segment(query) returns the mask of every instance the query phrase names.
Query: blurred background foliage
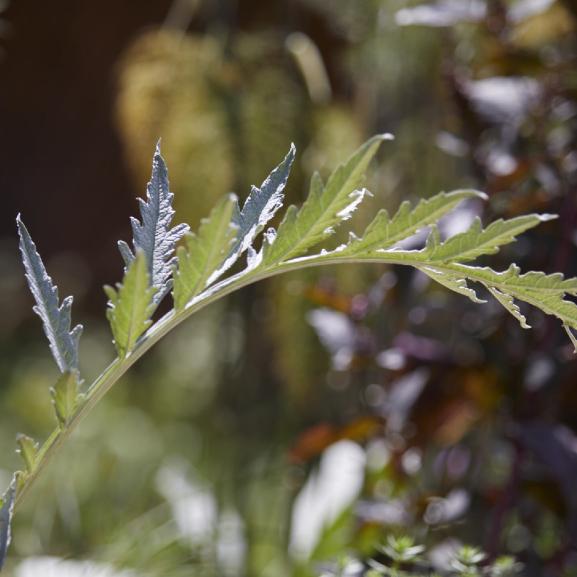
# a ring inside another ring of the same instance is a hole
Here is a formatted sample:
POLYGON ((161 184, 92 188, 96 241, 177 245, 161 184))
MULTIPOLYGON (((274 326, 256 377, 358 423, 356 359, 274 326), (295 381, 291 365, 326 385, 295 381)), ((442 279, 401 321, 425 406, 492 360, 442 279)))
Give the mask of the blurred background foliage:
MULTIPOLYGON (((442 572, 450 552, 466 541, 485 548, 489 561, 507 553, 523 562, 525 576, 577 576, 577 371, 571 348, 557 323, 528 310, 532 331, 524 331, 492 302, 480 307, 429 284, 418 272, 393 267, 367 266, 306 271, 252 287, 202 312, 163 341, 122 382, 83 425, 17 514, 9 575, 305 577, 320 574, 324 563, 347 553, 388 564, 381 547, 389 535, 408 534, 428 546, 430 566, 442 572)), ((242 196, 261 181, 294 141, 300 154, 287 191, 290 202, 302 201, 313 169, 326 174, 369 135, 387 130, 397 135, 370 170, 369 181, 374 197, 355 217, 359 227, 381 206, 393 211, 401 201, 469 185, 489 193, 489 203, 466 205, 442 223, 446 234, 460 231, 478 214, 490 219, 535 211, 559 213, 559 219, 532 232, 490 260, 496 269, 514 260, 524 268, 577 274, 577 7, 572 0, 446 0, 411 2, 396 0, 156 0, 144 3, 15 1, 0 4, 0 121, 2 128, 0 183, 5 201, 0 222, 0 474, 5 486, 18 460, 12 449, 19 430, 43 439, 53 426, 48 389, 56 377, 26 290, 16 248, 14 216, 22 210, 62 294, 75 294, 75 319, 84 322, 83 373, 93 378, 113 356, 100 286, 119 279, 122 268, 114 240, 128 237, 128 218, 148 179, 152 150, 160 136, 176 197, 177 218, 195 227, 220 195, 232 189, 242 196)))

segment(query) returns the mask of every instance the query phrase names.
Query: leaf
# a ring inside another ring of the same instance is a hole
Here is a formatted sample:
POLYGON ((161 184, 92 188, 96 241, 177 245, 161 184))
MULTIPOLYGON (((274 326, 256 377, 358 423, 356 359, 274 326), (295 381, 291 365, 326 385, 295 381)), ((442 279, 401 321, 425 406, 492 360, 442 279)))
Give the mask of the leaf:
MULTIPOLYGON (((147 201, 138 198, 142 222, 131 216, 131 222, 133 233, 133 245, 135 253, 139 249, 143 251, 151 284, 156 290, 154 296, 154 301, 157 305, 171 288, 171 278, 173 266, 175 262, 174 252, 176 244, 189 229, 188 225, 182 223, 171 229, 171 224, 174 214, 172 203, 174 195, 169 189, 168 172, 158 144, 153 158, 152 176, 147 186, 147 201)), ((124 241, 119 241, 118 246, 127 267, 136 257, 124 241)))
POLYGON ((230 253, 231 245, 237 239, 238 226, 232 220, 234 211, 237 206, 237 197, 230 193, 220 201, 211 212, 209 217, 201 221, 198 235, 190 234, 185 235, 185 246, 177 249, 178 264, 174 276, 174 288, 173 292, 176 311, 181 309, 195 296, 216 279, 215 274, 230 253))
POLYGON ((3 567, 9 545, 11 540, 11 523, 13 518, 16 487, 16 475, 15 475, 10 486, 0 501, 0 571, 3 567))
POLYGON ((574 353, 577 353, 577 338, 574 333, 571 327, 570 327, 563 323, 563 327, 571 342, 574 350, 574 353))
POLYGON ((79 390, 80 384, 79 376, 77 371, 72 371, 64 373, 50 391, 54 408, 58 422, 61 427, 65 427, 78 405, 80 398, 80 394, 79 390))
POLYGON ((559 318, 565 326, 577 330, 577 306, 574 302, 565 299, 565 295, 575 295, 577 291, 577 278, 566 279, 560 274, 545 275, 545 273, 532 271, 521 275, 517 265, 511 265, 506 271, 497 272, 487 267, 478 267, 456 263, 433 263, 431 268, 426 256, 420 251, 400 253, 382 251, 382 255, 401 257, 398 262, 415 266, 442 284, 455 290, 454 285, 465 287, 467 280, 482 283, 496 299, 518 320, 523 328, 527 328, 526 320, 513 300, 523 301, 541 310, 545 313, 559 318), (436 274, 429 274, 432 270, 436 274))
POLYGON ((421 199, 413 209, 409 201, 404 201, 391 219, 385 209, 379 211, 361 238, 354 239, 346 246, 343 252, 347 254, 357 254, 362 252, 388 248, 403 240, 411 237, 425 227, 435 223, 464 200, 472 198, 487 199, 485 194, 475 190, 459 190, 448 193, 442 192, 429 199, 421 199))
POLYGON ((486 301, 478 297, 475 291, 468 286, 466 279, 461 278, 457 275, 452 275, 445 272, 440 272, 430 267, 419 267, 421 271, 431 278, 431 279, 455 292, 465 296, 476 303, 485 303, 486 301))
POLYGON ((232 266, 239 256, 251 246, 256 236, 272 218, 283 203, 284 197, 284 191, 296 153, 295 147, 292 143, 289 151, 281 163, 272 171, 259 188, 253 186, 249 195, 243 206, 242 211, 238 210, 238 204, 233 219, 238 226, 237 241, 229 256, 217 272, 219 276, 232 266))
POLYGON ((427 258, 431 261, 470 261, 481 255, 497 253, 501 246, 509 244, 515 240, 517 235, 544 222, 556 217, 547 214, 541 215, 531 214, 507 220, 500 219, 491 223, 487 228, 483 229, 479 218, 475 218, 470 228, 466 231, 456 235, 439 244, 433 242, 428 248, 427 258))
POLYGON ((503 307, 511 313, 513 317, 518 320, 522 328, 527 329, 532 328, 528 324, 525 316, 521 312, 518 306, 514 301, 513 297, 506 293, 502 292, 498 289, 493 287, 488 287, 489 291, 503 307))
POLYGON ((117 284, 117 289, 107 286, 103 287, 109 298, 107 316, 111 326, 117 351, 120 357, 125 357, 134 347, 138 339, 151 324, 150 318, 156 307, 154 300, 154 296, 157 291, 156 287, 150 286, 149 276, 145 254, 141 249, 137 249, 135 258, 126 270, 122 284, 117 284))
POLYGON ((517 265, 511 264, 508 269, 502 272, 498 272, 488 267, 479 267, 461 264, 455 264, 452 269, 462 275, 468 276, 487 285, 505 287, 510 290, 535 292, 538 294, 560 296, 566 294, 577 295, 577 278, 565 279, 561 273, 547 274, 542 272, 532 271, 522 274, 517 265))
POLYGON ((25 270, 27 281, 36 303, 33 309, 42 320, 44 331, 48 339, 53 356, 61 372, 64 373, 78 368, 78 349, 79 339, 82 332, 82 325, 77 325, 70 331, 72 296, 66 297, 59 306, 58 290, 47 273, 36 247, 19 215, 16 218, 20 240, 20 249, 25 270))
POLYGON ((367 191, 359 188, 362 184, 367 166, 376 153, 382 141, 393 138, 389 135, 379 135, 372 138, 359 148, 345 164, 341 165, 332 173, 324 187, 318 174, 313 175, 309 195, 300 210, 290 206, 280 226, 274 243, 265 247, 264 261, 265 265, 282 262, 293 257, 302 255, 310 248, 332 234, 335 228, 343 221, 349 219, 354 211, 363 199, 367 191))
POLYGON ((31 438, 23 434, 19 434, 17 437, 18 452, 24 461, 27 473, 31 473, 34 469, 38 452, 38 444, 31 438))

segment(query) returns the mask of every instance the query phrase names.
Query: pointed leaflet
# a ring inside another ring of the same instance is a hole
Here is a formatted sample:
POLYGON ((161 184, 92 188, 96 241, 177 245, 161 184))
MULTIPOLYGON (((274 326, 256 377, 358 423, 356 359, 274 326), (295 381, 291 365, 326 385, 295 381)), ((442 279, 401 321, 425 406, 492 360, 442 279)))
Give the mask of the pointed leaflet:
POLYGON ((53 405, 59 425, 65 427, 78 405, 80 397, 79 386, 80 388, 80 381, 77 371, 71 371, 62 375, 55 385, 50 390, 53 405))
POLYGON ((134 347, 138 339, 151 324, 150 318, 155 308, 153 297, 157 289, 150 286, 146 258, 142 250, 137 249, 135 258, 126 270, 122 284, 118 284, 116 290, 109 286, 103 287, 109 299, 107 314, 112 330, 116 347, 120 357, 125 357, 134 347))
POLYGON ((313 178, 309 195, 300 210, 290 207, 279 229, 275 242, 265 248, 264 263, 269 264, 282 262, 292 257, 299 256, 334 232, 334 228, 344 220, 348 219, 363 199, 366 192, 361 186, 367 166, 376 153, 382 141, 393 138, 389 135, 379 135, 372 138, 359 148, 345 164, 339 166, 332 174, 324 187, 318 175, 313 178))
POLYGON ((459 190, 448 193, 440 193, 428 199, 421 199, 413 209, 409 201, 404 201, 391 219, 386 209, 379 211, 375 218, 365 231, 361 238, 354 239, 343 249, 343 254, 357 254, 361 252, 388 248, 412 236, 425 227, 435 223, 464 200, 471 198, 487 198, 485 194, 474 190, 459 190))
POLYGON ((468 231, 453 236, 441 243, 431 242, 427 249, 426 258, 431 261, 457 261, 462 262, 472 260, 483 254, 493 254, 498 252, 500 246, 508 244, 514 241, 517 235, 555 217, 547 214, 541 215, 532 214, 506 220, 500 219, 491 223, 486 229, 482 229, 481 220, 476 217, 468 231))
POLYGON ((27 280, 36 303, 33 309, 42 320, 44 331, 48 339, 50 348, 61 373, 77 369, 78 365, 78 344, 82 329, 82 325, 77 325, 70 331, 72 297, 66 297, 59 306, 58 291, 48 274, 32 240, 24 224, 18 214, 17 223, 20 240, 20 247, 27 280))
POLYGON ((577 338, 574 333, 572 328, 568 326, 565 324, 563 324, 563 327, 571 342, 573 346, 574 352, 575 353, 577 353, 577 338))
POLYGON ((513 297, 506 293, 501 292, 499 289, 492 287, 488 287, 489 291, 495 298, 506 310, 510 312, 513 317, 519 322, 522 328, 527 329, 532 328, 528 324, 525 316, 521 312, 519 307, 514 301, 513 297))
POLYGON ((31 438, 23 434, 19 434, 16 439, 18 447, 17 452, 20 454, 25 464, 26 470, 28 473, 32 472, 35 466, 38 450, 38 444, 31 438))
POLYGON ((419 269, 433 280, 455 292, 465 296, 476 303, 485 303, 486 301, 479 298, 474 290, 468 286, 466 279, 461 278, 457 275, 452 275, 445 272, 440 272, 430 267, 419 267, 419 269))
POLYGON ((234 211, 237 204, 237 197, 230 193, 220 201, 211 212, 209 217, 201 221, 198 235, 186 234, 186 247, 179 247, 177 251, 178 265, 174 275, 174 288, 173 293, 176 310, 182 309, 188 301, 202 291, 208 283, 214 281, 214 275, 230 253, 231 245, 237 239, 238 226, 232 222, 234 211))
POLYGON ((241 254, 251 246, 256 236, 266 225, 282 205, 284 198, 284 191, 296 153, 295 147, 292 143, 289 151, 281 163, 272 171, 259 188, 253 186, 249 195, 241 211, 236 204, 233 220, 238 227, 237 238, 235 245, 222 265, 214 274, 215 278, 221 275, 233 265, 241 254))
POLYGON ((14 505, 17 479, 15 475, 10 486, 0 501, 0 570, 2 569, 6 556, 7 551, 11 540, 11 525, 14 509, 14 505))
MULTIPOLYGON (((141 249, 144 254, 151 285, 157 289, 153 301, 158 304, 170 289, 172 269, 175 261, 174 256, 175 245, 188 230, 188 225, 182 223, 171 229, 170 227, 174 214, 172 206, 173 194, 169 189, 169 182, 167 169, 158 144, 153 159, 152 177, 147 186, 147 200, 138 199, 142 219, 142 223, 131 216, 131 222, 133 233, 133 246, 135 251, 141 249)), ((118 247, 127 266, 134 260, 134 254, 125 242, 119 240, 118 247)))
POLYGON ((238 245, 241 253, 249 247, 257 234, 272 218, 278 209, 282 207, 284 196, 283 192, 293 164, 296 152, 295 147, 292 143, 289 151, 281 163, 272 171, 259 188, 253 186, 249 195, 237 217, 237 222, 239 226, 238 237, 238 245))

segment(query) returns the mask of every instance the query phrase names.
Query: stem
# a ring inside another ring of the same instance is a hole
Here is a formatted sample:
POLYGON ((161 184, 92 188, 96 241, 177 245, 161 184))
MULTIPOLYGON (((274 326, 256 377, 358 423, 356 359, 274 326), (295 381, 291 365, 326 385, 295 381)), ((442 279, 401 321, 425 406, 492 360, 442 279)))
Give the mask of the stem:
MULTIPOLYGON (((193 298, 183 310, 169 312, 155 323, 139 340, 134 349, 123 358, 116 358, 90 386, 83 401, 65 426, 56 428, 51 434, 39 450, 33 470, 25 476, 19 485, 15 501, 15 508, 19 505, 35 481, 69 436, 105 395, 128 370, 136 362, 164 336, 194 313, 215 301, 239 289, 264 279, 280 274, 306 268, 319 266, 365 262, 409 265, 417 268, 426 267, 453 272, 485 284, 485 280, 476 274, 474 269, 463 265, 446 263, 432 263, 422 259, 417 251, 413 252, 390 251, 367 256, 343 255, 336 252, 293 259, 283 263, 264 266, 253 271, 244 271, 223 280, 193 298)), ((524 295, 523 299, 531 303, 531 299, 524 295)), ((542 302, 538 306, 543 307, 542 302)))

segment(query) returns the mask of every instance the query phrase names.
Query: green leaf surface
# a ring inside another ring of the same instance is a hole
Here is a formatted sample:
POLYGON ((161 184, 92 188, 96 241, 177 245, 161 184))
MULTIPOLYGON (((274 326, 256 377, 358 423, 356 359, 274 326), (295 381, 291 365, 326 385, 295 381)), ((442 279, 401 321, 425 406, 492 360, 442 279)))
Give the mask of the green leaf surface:
POLYGON ((80 399, 80 394, 79 389, 80 385, 79 374, 75 371, 70 371, 62 375, 50 391, 53 405, 58 422, 61 427, 65 427, 76 409, 80 399))
POLYGON ((383 209, 378 212, 375 218, 367 228, 361 238, 355 238, 344 249, 343 254, 358 254, 363 252, 389 248, 401 241, 409 238, 424 228, 433 224, 463 201, 472 198, 487 199, 485 194, 475 190, 459 190, 448 193, 442 192, 428 199, 420 200, 414 209, 409 201, 404 201, 391 219, 387 211, 383 209))
POLYGON ((445 272, 440 272, 430 267, 419 267, 421 271, 431 278, 431 279, 449 289, 468 298, 475 303, 485 303, 486 301, 479 298, 475 290, 469 287, 465 278, 445 272))
POLYGON ((541 215, 531 214, 507 220, 500 219, 491 223, 487 228, 483 230, 480 218, 475 218, 470 228, 465 232, 452 236, 444 242, 438 243, 434 235, 430 236, 434 241, 428 244, 426 258, 432 262, 441 261, 463 262, 473 260, 479 256, 498 252, 499 248, 514 241, 518 235, 527 230, 536 226, 542 222, 556 218, 551 215, 541 215))
POLYGON ((188 233, 185 237, 185 246, 179 247, 177 251, 178 264, 174 277, 174 288, 173 293, 176 310, 181 310, 192 298, 198 294, 211 282, 216 280, 215 276, 230 253, 232 243, 237 239, 238 227, 232 220, 237 201, 236 195, 230 194, 222 199, 211 212, 208 218, 202 221, 197 235, 188 233))
POLYGON ((522 328, 529 329, 530 327, 527 322, 526 318, 521 312, 513 297, 509 294, 505 293, 494 287, 487 287, 489 291, 500 304, 519 322, 522 328))
POLYGON ((109 298, 107 313, 107 317, 110 323, 119 357, 124 357, 132 351, 138 339, 151 324, 151 317, 155 309, 154 296, 156 288, 150 286, 146 259, 144 254, 141 250, 137 250, 135 258, 126 270, 122 284, 117 285, 117 290, 109 286, 104 287, 106 293, 109 298))
POLYGON ((339 166, 330 176, 325 187, 318 175, 313 176, 308 197, 300 209, 290 207, 278 230, 275 241, 269 245, 265 245, 263 264, 268 265, 278 263, 303 254, 309 249, 331 235, 341 222, 349 219, 365 196, 366 191, 361 187, 366 169, 383 141, 391 138, 390 135, 379 135, 372 138, 358 149, 347 162, 339 166))
POLYGON ((18 434, 16 443, 18 447, 17 451, 21 456, 25 464, 26 471, 29 473, 33 471, 38 453, 38 444, 30 437, 23 434, 18 434))

